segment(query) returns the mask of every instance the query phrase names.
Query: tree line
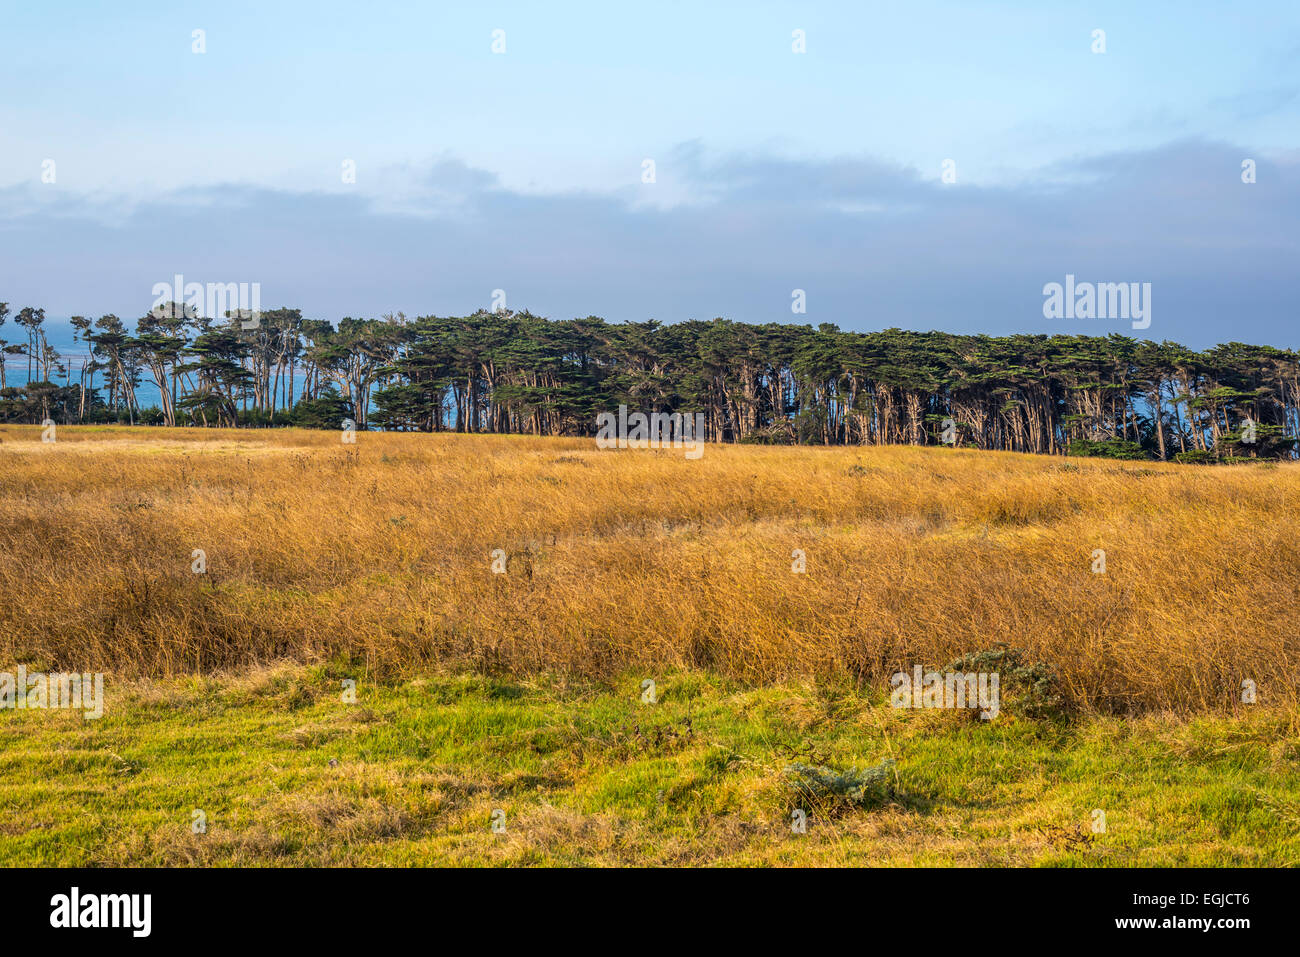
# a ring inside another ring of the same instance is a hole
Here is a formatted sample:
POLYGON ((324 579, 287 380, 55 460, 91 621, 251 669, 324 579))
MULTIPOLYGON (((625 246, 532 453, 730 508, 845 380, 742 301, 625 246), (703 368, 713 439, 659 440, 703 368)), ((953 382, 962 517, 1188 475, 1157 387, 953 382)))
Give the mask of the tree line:
POLYGON ((196 317, 178 305, 139 318, 132 333, 115 315, 71 318, 75 341, 85 344, 89 358, 75 366, 46 341, 44 310, 0 305, 0 352, 28 370, 24 383, 9 385, 0 364, 0 422, 118 422, 170 426, 339 428, 346 417, 361 429, 594 436, 597 414, 624 406, 647 413, 704 413, 706 441, 784 444, 949 444, 972 448, 1196 461, 1293 456, 1300 442, 1300 355, 1291 350, 1231 342, 1204 351, 1127 337, 1025 334, 997 337, 888 329, 864 333, 844 332, 834 326, 758 325, 728 320, 609 323, 595 316, 555 321, 526 312, 485 312, 462 317, 343 319, 336 326, 287 307, 260 313, 256 323, 196 317), (146 381, 157 390, 159 402, 143 408, 137 395, 146 381), (9 317, 25 336, 12 344, 3 338, 9 317))

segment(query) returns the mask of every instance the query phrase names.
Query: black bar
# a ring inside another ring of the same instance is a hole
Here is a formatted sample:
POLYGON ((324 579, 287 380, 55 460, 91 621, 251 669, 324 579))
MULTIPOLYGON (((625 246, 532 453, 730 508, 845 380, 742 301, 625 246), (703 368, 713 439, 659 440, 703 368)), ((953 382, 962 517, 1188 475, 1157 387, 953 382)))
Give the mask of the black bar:
POLYGON ((1182 945, 1195 938, 1233 946, 1259 930, 1275 936, 1290 928, 1288 909, 1296 891, 1295 873, 1283 870, 799 869, 769 870, 434 870, 136 869, 126 870, 0 869, 0 924, 13 943, 49 938, 113 939, 129 945, 172 944, 254 933, 257 943, 369 945, 382 940, 423 939, 449 947, 455 939, 479 937, 494 948, 512 937, 532 946, 568 946, 579 939, 642 951, 659 950, 667 942, 701 944, 715 936, 720 945, 752 938, 760 943, 781 930, 819 936, 856 938, 864 949, 961 946, 971 952, 1015 942, 1137 939, 1182 945), (131 928, 51 927, 56 895, 70 897, 75 886, 83 908, 88 895, 149 894, 149 935, 137 938, 131 928), (1132 919, 1155 919, 1154 927, 1118 926, 1132 919))

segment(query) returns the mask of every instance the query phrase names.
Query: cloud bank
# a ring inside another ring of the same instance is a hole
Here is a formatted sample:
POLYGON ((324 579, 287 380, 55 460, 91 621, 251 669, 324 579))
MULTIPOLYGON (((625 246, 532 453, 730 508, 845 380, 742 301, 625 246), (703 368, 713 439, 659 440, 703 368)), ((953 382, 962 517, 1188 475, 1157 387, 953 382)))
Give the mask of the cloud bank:
POLYGON ((1152 326, 1140 335, 1200 347, 1229 339, 1299 347, 1300 155, 1260 156, 1230 144, 1190 140, 1143 152, 1095 154, 1049 168, 1021 186, 972 187, 931 175, 864 157, 811 161, 757 153, 712 156, 698 143, 683 144, 657 165, 657 182, 618 192, 523 193, 504 188, 494 174, 445 157, 415 169, 326 193, 230 186, 172 192, 145 203, 75 194, 56 184, 0 190, 0 301, 45 306, 50 316, 110 312, 132 321, 149 308, 152 287, 178 273, 199 282, 261 282, 264 306, 293 305, 315 318, 405 313, 463 314, 489 305, 494 289, 504 289, 508 306, 558 318, 594 314, 613 321, 726 317, 753 322, 829 322, 857 332, 892 326, 960 332, 1134 334, 1123 321, 1044 319, 1042 287, 1072 274, 1085 281, 1152 283, 1152 326), (1257 162, 1257 183, 1243 184, 1240 164, 1248 156, 1257 162), (792 290, 806 291, 807 313, 791 314, 792 290))

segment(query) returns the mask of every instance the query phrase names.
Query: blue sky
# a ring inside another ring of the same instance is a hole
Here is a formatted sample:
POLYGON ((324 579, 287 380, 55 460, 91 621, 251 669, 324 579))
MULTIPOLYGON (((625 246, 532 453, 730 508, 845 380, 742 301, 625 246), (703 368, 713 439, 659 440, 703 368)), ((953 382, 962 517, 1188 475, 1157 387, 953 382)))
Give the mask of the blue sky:
POLYGON ((673 321, 722 315, 749 321, 834 322, 849 330, 898 326, 984 333, 1129 331, 1124 321, 1044 319, 1041 286, 1072 273, 1086 280, 1152 282, 1154 319, 1146 335, 1199 346, 1234 339, 1300 346, 1300 3, 1123 3, 693 4, 76 3, 0 5, 5 40, 0 107, 0 301, 45 306, 50 316, 112 312, 131 320, 148 310, 153 285, 180 273, 193 282, 260 282, 263 305, 297 305, 312 317, 472 312, 504 288, 509 306, 549 315, 673 321), (792 289, 807 290, 807 314, 790 313, 792 289), (1244 158, 1257 161, 1257 183, 1240 182, 1244 158), (205 30, 206 53, 192 53, 192 30, 205 30), (1092 30, 1105 30, 1106 53, 1092 53, 1092 30), (807 53, 791 52, 793 30, 805 31, 807 53), (342 161, 356 162, 356 183, 342 182, 342 161), (956 183, 941 182, 943 160, 955 162, 956 183), (642 183, 643 160, 656 162, 656 182, 642 183), (41 182, 44 160, 55 160, 55 183, 41 182), (505 30, 505 53, 491 51, 496 29, 505 30))

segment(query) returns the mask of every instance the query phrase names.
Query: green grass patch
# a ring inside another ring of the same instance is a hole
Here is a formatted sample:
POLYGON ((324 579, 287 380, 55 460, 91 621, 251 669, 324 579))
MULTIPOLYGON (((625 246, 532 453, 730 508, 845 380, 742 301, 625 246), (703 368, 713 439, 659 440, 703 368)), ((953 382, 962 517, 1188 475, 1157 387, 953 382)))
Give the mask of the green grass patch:
POLYGON ((311 668, 288 666, 232 676, 108 685, 105 716, 93 722, 71 712, 0 711, 0 865, 702 865, 729 864, 877 865, 1285 865, 1300 862, 1300 744, 1285 713, 1260 709, 1236 718, 1086 718, 1069 725, 1004 713, 992 723, 944 712, 891 710, 880 691, 808 684, 753 688, 698 673, 656 676, 656 704, 642 703, 640 674, 609 685, 572 682, 557 676, 518 680, 451 673, 377 684, 356 663, 337 661, 311 668), (356 703, 344 701, 343 678, 356 679, 356 703), (802 810, 807 831, 791 829, 802 810))

